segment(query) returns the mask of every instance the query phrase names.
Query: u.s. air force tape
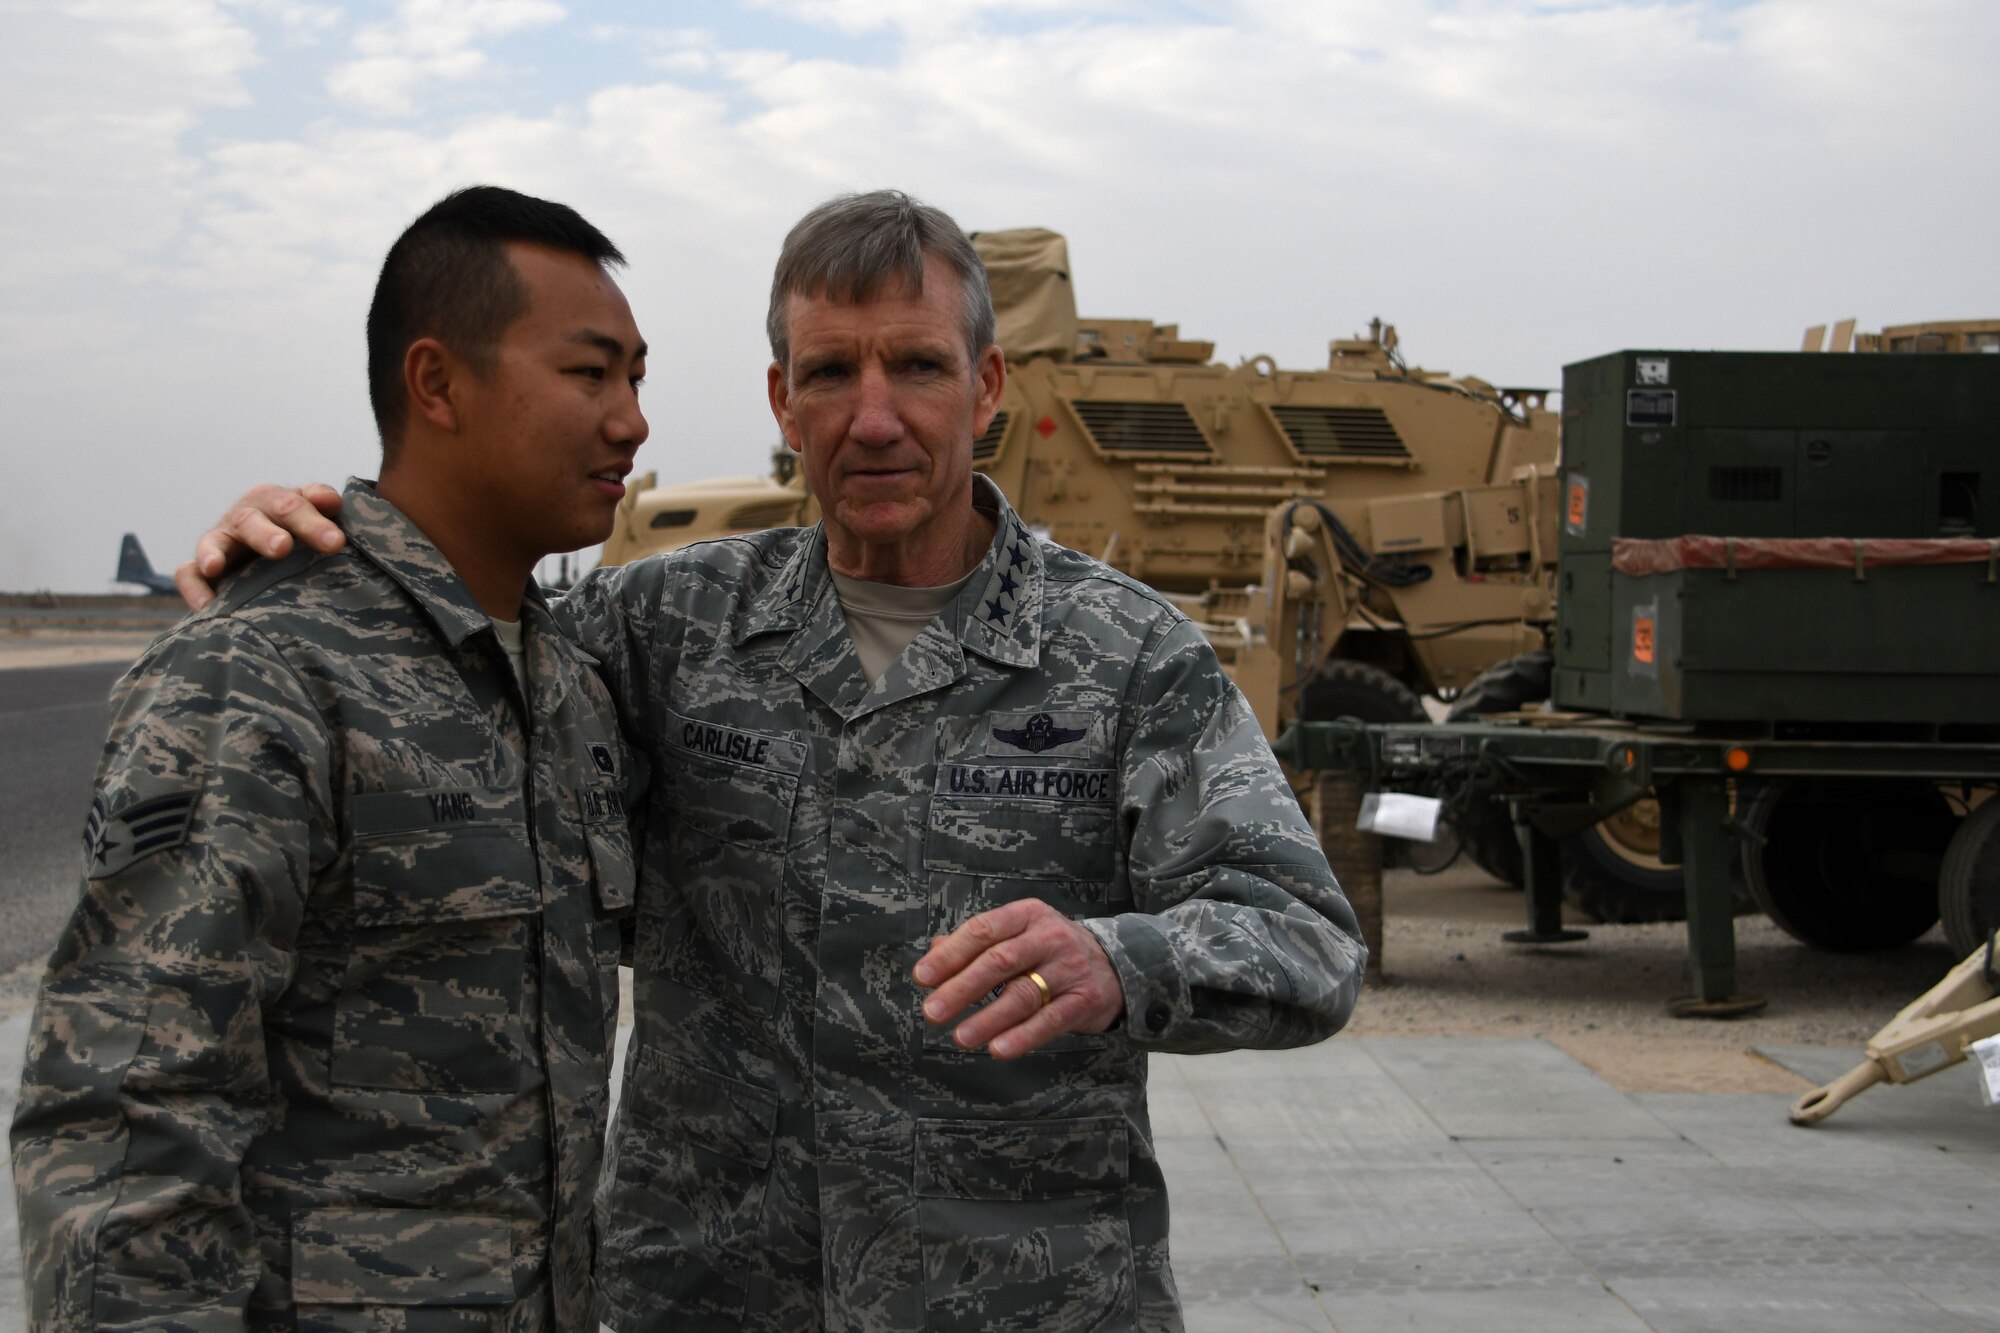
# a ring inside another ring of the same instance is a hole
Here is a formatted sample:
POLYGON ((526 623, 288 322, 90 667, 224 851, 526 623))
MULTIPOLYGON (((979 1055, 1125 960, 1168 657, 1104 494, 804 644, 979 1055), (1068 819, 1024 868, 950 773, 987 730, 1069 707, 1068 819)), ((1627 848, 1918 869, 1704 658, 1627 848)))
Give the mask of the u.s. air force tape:
POLYGON ((1087 804, 1110 803, 1114 794, 1113 770, 1050 766, 946 764, 940 773, 939 791, 956 797, 1034 799, 1087 804))
POLYGON ((84 834, 86 874, 90 878, 105 878, 152 854, 180 844, 186 837, 198 799, 199 791, 179 791, 139 801, 109 812, 102 792, 94 798, 84 834))

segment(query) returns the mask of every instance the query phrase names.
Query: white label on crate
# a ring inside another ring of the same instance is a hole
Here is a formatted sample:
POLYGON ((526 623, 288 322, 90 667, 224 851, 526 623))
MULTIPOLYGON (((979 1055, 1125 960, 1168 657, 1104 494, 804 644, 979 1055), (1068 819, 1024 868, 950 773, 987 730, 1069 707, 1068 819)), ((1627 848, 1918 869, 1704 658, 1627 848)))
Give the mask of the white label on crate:
POLYGON ((1439 799, 1397 792, 1379 792, 1364 794, 1357 824, 1359 830, 1380 835, 1429 843, 1435 840, 1442 804, 1439 799))
POLYGON ((1654 358, 1640 357, 1636 363, 1636 381, 1640 386, 1666 385, 1669 381, 1669 360, 1665 358, 1654 358))
POLYGON ((1895 1057, 1908 1079, 1915 1080, 1952 1062, 1942 1043, 1933 1041, 1906 1051, 1895 1057))
POLYGON ((2000 1105, 2000 1034, 1972 1043, 1968 1050, 1977 1063, 1980 1080, 1979 1086, 1982 1103, 1989 1107, 2000 1105))

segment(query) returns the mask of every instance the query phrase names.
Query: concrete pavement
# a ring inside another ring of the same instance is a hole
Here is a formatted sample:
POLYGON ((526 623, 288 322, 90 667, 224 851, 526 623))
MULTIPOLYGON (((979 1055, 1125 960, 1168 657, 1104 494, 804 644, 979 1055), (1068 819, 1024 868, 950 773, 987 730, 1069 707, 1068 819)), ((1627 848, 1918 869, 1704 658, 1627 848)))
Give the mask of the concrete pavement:
MULTIPOLYGON (((1172 1192, 1175 1266, 1194 1333, 1413 1330, 1657 1330, 1661 1333, 2000 1329, 2000 1114, 1978 1107, 1970 1070, 1962 1065, 1916 1085, 1870 1089, 1813 1130, 1786 1122, 1787 1096, 1621 1094, 1549 1043, 1508 1039, 1338 1039, 1311 1050, 1158 1059, 1152 1076, 1156 1142, 1172 1192)), ((23 1327, 13 1199, 0 1196, 0 1330, 23 1327)), ((1817 1082, 1846 1070, 1858 1052, 1792 1046, 1765 1053, 1817 1082)), ((27 1015, 0 1022, 0 1103, 11 1112, 27 1015)))

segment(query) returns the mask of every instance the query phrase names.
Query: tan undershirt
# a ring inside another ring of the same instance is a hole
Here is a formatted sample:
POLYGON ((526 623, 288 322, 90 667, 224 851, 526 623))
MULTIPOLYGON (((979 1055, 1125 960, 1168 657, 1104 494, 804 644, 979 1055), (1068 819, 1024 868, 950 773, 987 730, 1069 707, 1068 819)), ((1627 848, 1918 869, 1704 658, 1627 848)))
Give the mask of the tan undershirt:
POLYGON ((505 621, 493 618, 492 623, 511 663, 524 696, 528 693, 528 678, 525 664, 522 628, 520 621, 505 621))
POLYGON ((950 585, 911 588, 857 579, 829 570, 858 656, 868 681, 877 684, 887 669, 939 613, 952 604, 978 567, 950 585))

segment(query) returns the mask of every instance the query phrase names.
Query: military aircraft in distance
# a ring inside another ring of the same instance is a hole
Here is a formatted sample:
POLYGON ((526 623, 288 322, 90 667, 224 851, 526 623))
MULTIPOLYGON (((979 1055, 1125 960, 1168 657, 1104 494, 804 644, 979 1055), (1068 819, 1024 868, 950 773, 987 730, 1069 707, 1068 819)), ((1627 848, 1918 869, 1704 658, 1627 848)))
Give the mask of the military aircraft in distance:
POLYGON ((158 573, 153 569, 135 534, 128 533, 123 536, 115 582, 143 586, 152 595, 179 595, 172 576, 158 573))

